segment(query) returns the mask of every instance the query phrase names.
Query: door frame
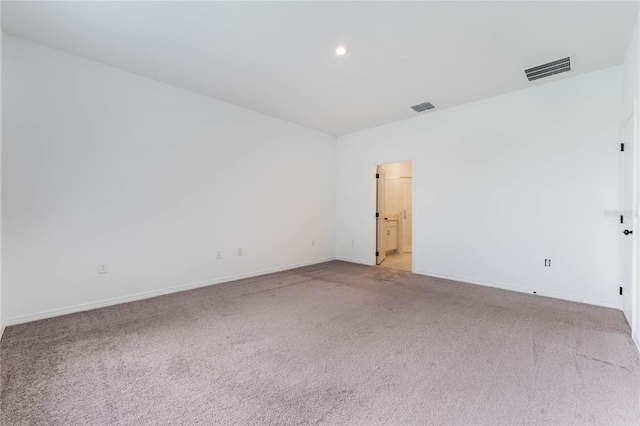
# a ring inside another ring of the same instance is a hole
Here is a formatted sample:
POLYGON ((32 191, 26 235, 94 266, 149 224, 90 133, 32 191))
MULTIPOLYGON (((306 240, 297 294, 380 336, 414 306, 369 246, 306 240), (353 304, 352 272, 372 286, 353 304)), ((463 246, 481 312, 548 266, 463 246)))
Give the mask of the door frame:
POLYGON ((369 263, 372 266, 377 266, 376 258, 375 254, 376 250, 377 226, 375 214, 377 209, 377 186, 376 179, 377 167, 387 164, 403 162, 412 162, 412 185, 411 189, 412 197, 412 218, 411 222, 412 232, 411 273, 415 273, 416 269, 416 239, 414 238, 416 234, 417 201, 416 182, 416 162, 415 158, 409 158, 407 159, 399 159, 381 160, 374 163, 370 166, 371 186, 370 207, 370 234, 372 237, 370 247, 370 251, 371 255, 369 263))
MULTIPOLYGON (((638 254, 640 251, 640 240, 639 236, 640 232, 640 218, 636 217, 639 201, 640 203, 640 182, 638 182, 640 175, 640 144, 638 140, 639 135, 638 98, 634 99, 632 112, 623 120, 620 126, 620 139, 624 142, 624 129, 631 119, 634 124, 632 139, 633 148, 631 151, 633 154, 632 163, 633 167, 632 178, 632 209, 634 210, 631 225, 634 232, 631 236, 632 240, 631 267, 631 318, 630 325, 632 332, 632 338, 640 350, 640 292, 639 281, 640 277, 638 267, 638 254)), ((621 197, 620 201, 621 209, 624 210, 624 163, 625 159, 621 155, 620 184, 621 197)), ((621 236, 621 262, 620 279, 624 278, 624 267, 623 254, 624 238, 621 236)), ((621 297, 620 304, 620 309, 623 310, 623 300, 621 297)))
POLYGON ((383 228, 384 230, 383 220, 384 212, 381 212, 380 206, 383 203, 386 211, 386 202, 381 202, 382 197, 380 197, 381 188, 384 193, 386 198, 386 174, 382 165, 376 166, 376 215, 375 219, 376 225, 375 242, 376 259, 375 263, 377 267, 382 264, 386 258, 386 243, 382 237, 380 236, 384 234, 383 228), (385 181, 381 182, 382 177, 385 181))
MULTIPOLYGON (((640 317, 639 313, 640 303, 640 294, 638 268, 638 257, 640 238, 639 239, 640 228, 633 234, 633 262, 632 266, 633 270, 633 274, 631 302, 632 320, 631 324, 632 332, 632 337, 637 343, 640 339, 637 338, 640 331, 640 317)), ((634 124, 633 138, 634 148, 633 152, 634 156, 634 171, 633 175, 634 179, 634 191, 633 198, 635 202, 634 208, 636 209, 636 215, 640 199, 639 193, 640 187, 638 180, 640 173, 638 169, 640 166, 639 155, 640 157, 640 144, 638 139, 639 133, 638 127, 639 123, 638 116, 638 99, 634 98, 633 113, 632 111, 634 124)), ((635 217, 634 224, 636 228, 639 228, 640 218, 635 217)))

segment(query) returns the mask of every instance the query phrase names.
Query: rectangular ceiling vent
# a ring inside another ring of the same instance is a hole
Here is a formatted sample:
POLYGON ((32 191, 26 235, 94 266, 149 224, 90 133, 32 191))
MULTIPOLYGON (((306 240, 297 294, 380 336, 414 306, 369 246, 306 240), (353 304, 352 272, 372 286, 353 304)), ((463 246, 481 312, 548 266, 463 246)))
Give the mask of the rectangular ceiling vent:
POLYGON ((532 81, 569 71, 571 70, 571 57, 566 57, 561 59, 557 60, 541 65, 530 68, 524 70, 527 77, 529 81, 532 81))
POLYGON ((427 110, 434 109, 435 107, 434 105, 429 102, 425 102, 423 103, 412 106, 411 105, 411 109, 415 110, 417 112, 421 112, 427 110))

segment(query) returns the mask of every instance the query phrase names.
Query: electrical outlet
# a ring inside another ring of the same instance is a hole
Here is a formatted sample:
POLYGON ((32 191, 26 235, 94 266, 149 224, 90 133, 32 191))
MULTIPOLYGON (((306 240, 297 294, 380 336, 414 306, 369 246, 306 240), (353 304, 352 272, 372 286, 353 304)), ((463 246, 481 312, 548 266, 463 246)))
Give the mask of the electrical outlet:
POLYGON ((98 274, 104 274, 108 273, 108 262, 98 262, 98 274))
POLYGON ((544 264, 545 267, 551 267, 551 259, 544 259, 545 263, 544 264))
POLYGON ((315 240, 311 240, 311 246, 315 246, 315 240))
POLYGON ((217 250, 216 253, 216 259, 221 259, 222 257, 222 250, 217 250))
POLYGON ((351 246, 355 246, 355 240, 351 240, 351 246))
POLYGON ((243 250, 242 248, 238 248, 237 251, 237 256, 242 256, 243 254, 243 250))

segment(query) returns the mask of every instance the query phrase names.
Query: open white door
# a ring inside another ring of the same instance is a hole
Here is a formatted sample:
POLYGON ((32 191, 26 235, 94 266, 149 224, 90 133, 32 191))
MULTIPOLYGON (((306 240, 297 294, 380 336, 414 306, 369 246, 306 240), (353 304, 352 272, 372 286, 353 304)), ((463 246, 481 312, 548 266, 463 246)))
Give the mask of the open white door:
POLYGON ((620 220, 622 244, 622 310, 629 324, 633 327, 633 317, 635 308, 632 304, 637 295, 636 280, 637 236, 634 232, 639 232, 636 227, 637 221, 637 166, 636 121, 636 112, 634 107, 634 113, 623 123, 622 132, 623 143, 621 147, 622 161, 622 207, 623 211, 620 220))
POLYGON ((385 191, 386 179, 384 170, 381 166, 377 166, 376 179, 377 194, 376 211, 376 264, 379 265, 385 260, 386 252, 386 229, 384 220, 385 208, 385 191))

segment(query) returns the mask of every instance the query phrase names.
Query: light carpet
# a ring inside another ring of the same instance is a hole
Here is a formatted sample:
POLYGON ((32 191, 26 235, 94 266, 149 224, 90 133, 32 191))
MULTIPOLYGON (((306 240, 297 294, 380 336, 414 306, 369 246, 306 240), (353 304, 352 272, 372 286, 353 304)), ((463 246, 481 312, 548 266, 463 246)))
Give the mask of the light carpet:
POLYGON ((406 272, 334 261, 318 265, 7 328, 0 346, 0 422, 4 425, 148 425, 265 424, 637 424, 640 420, 640 358, 630 338, 630 331, 621 311, 410 274, 406 272))

